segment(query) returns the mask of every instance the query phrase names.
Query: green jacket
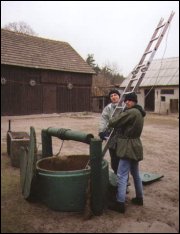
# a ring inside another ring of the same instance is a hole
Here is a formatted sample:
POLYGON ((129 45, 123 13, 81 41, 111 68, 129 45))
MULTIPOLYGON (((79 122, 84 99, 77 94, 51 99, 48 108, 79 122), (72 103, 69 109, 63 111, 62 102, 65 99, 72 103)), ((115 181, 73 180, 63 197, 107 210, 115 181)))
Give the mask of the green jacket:
POLYGON ((139 161, 143 159, 143 150, 142 143, 140 138, 143 127, 144 122, 144 118, 143 118, 146 114, 144 110, 143 110, 141 106, 136 104, 133 108, 127 109, 118 116, 112 118, 109 122, 109 127, 113 127, 116 133, 117 131, 117 134, 118 132, 116 141, 117 145, 117 156, 121 158, 125 158, 134 160, 139 161))

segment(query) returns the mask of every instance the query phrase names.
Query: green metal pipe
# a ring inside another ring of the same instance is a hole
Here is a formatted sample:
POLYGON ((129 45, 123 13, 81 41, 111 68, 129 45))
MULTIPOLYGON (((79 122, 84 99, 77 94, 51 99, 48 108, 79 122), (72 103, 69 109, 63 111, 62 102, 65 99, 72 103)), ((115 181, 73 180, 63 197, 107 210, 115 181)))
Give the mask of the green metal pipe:
POLYGON ((47 133, 51 136, 54 136, 59 138, 63 140, 72 140, 81 142, 85 143, 90 144, 90 139, 95 137, 91 134, 87 134, 82 132, 76 131, 72 131, 71 129, 67 129, 61 128, 62 129, 51 128, 51 127, 47 129, 47 133))
POLYGON ((41 131, 42 145, 42 158, 48 157, 53 155, 52 142, 52 136, 56 137, 62 140, 72 140, 81 142, 85 143, 90 144, 90 140, 95 137, 91 134, 87 134, 82 132, 77 131, 73 131, 69 129, 60 128, 62 129, 53 128, 49 127, 48 129, 44 129, 41 131))
POLYGON ((91 206, 92 210, 95 215, 101 215, 103 211, 104 204, 103 203, 104 200, 103 197, 102 170, 102 141, 94 138, 95 139, 91 139, 90 146, 90 157, 91 175, 91 199, 91 206))

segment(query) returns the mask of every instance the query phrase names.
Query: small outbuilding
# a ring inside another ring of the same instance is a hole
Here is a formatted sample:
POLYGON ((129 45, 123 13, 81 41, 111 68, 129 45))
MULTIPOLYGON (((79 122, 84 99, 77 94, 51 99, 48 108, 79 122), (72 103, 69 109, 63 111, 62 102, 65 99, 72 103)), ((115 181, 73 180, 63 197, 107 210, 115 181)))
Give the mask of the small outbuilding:
POLYGON ((91 111, 91 96, 92 76, 95 72, 70 45, 66 42, 52 40, 1 29, 1 115, 23 115, 47 113, 78 112, 85 111, 91 111))
MULTIPOLYGON (((143 79, 140 85, 139 89, 137 93, 139 102, 145 109, 144 110, 154 112, 160 114, 179 113, 179 57, 173 57, 171 58, 157 59, 152 61, 150 66, 143 79)), ((122 83, 120 87, 123 90, 127 85, 131 76, 131 73, 122 83)))

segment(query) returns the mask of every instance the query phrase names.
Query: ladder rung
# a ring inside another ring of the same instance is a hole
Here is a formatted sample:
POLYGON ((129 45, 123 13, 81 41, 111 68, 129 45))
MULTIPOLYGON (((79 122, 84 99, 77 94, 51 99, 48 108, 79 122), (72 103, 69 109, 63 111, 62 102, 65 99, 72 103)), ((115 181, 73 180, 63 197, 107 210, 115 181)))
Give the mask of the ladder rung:
POLYGON ((155 29, 157 30, 163 27, 164 25, 165 27, 165 23, 160 26, 155 29))
POLYGON ((157 37, 153 39, 149 42, 152 42, 160 38, 158 37, 157 37))
POLYGON ((143 54, 146 55, 152 52, 152 51, 153 50, 149 51, 143 54))
POLYGON ((137 74, 133 74, 133 75, 130 79, 130 80, 136 78, 137 74))
POLYGON ((131 72, 134 77, 136 77, 136 75, 139 71, 139 69, 135 69, 137 70, 134 70, 131 72))
POLYGON ((136 69, 131 72, 134 76, 135 75, 139 72, 139 68, 146 66, 145 64, 140 64, 142 65, 139 65, 135 68, 136 69))
POLYGON ((140 68, 146 65, 144 64, 142 65, 138 65, 131 73, 134 75, 138 73, 140 68))
POLYGON ((130 91, 128 92, 124 92, 123 96, 124 95, 129 94, 131 93, 134 93, 134 91, 130 91))
POLYGON ((134 77, 133 77, 129 80, 132 81, 138 80, 138 78, 134 77))
POLYGON ((141 67, 146 65, 144 64, 140 65, 138 65, 136 69, 140 68, 141 67))

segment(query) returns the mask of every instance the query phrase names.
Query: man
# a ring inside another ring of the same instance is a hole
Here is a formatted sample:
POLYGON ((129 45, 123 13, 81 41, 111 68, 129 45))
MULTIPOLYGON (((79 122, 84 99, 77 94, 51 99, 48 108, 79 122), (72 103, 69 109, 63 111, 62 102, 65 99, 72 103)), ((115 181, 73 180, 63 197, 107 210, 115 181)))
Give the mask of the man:
MULTIPOLYGON (((103 110, 101 117, 99 129, 99 136, 101 139, 102 140, 107 140, 108 137, 112 130, 112 128, 108 128, 108 126, 110 119, 111 118, 115 108, 119 102, 120 98, 120 94, 118 90, 114 89, 109 92, 109 98, 111 102, 111 103, 108 104, 103 110)), ((111 159, 111 166, 115 174, 117 174, 117 170, 119 163, 119 157, 117 157, 116 152, 116 147, 110 147, 109 150, 110 155, 111 159)))
POLYGON ((139 172, 139 161, 143 160, 143 149, 142 144, 140 138, 142 132, 144 121, 145 112, 141 106, 137 104, 138 100, 137 101, 137 96, 133 91, 132 93, 126 94, 124 100, 126 107, 124 111, 117 116, 110 119, 108 127, 112 127, 116 130, 121 129, 117 138, 117 150, 116 152, 118 157, 120 158, 117 172, 118 182, 118 191, 116 197, 117 201, 109 204, 109 208, 118 212, 123 213, 125 212, 125 206, 126 190, 129 172, 132 174, 136 193, 136 197, 131 200, 133 204, 139 205, 143 205, 143 190, 142 183, 139 172))

